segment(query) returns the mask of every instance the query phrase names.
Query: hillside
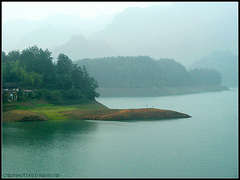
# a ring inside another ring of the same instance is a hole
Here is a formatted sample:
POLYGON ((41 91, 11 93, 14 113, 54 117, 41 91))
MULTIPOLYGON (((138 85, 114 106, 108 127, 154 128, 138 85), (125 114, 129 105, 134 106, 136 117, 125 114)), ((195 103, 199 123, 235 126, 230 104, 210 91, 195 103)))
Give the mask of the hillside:
POLYGON ((85 66, 91 76, 95 78, 99 84, 99 88, 97 91, 103 96, 150 96, 171 95, 189 93, 193 93, 205 91, 223 90, 225 88, 221 86, 221 76, 217 71, 205 69, 194 69, 188 72, 184 66, 172 59, 160 59, 156 60, 147 56, 119 56, 117 57, 110 57, 78 60, 76 63, 81 66, 85 66))

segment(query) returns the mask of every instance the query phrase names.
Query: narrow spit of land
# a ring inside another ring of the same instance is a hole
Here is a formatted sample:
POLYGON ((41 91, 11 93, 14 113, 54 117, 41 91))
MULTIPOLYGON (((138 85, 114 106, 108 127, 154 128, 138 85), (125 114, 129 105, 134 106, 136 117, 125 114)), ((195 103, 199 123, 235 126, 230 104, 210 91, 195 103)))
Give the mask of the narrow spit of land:
POLYGON ((192 117, 188 115, 183 113, 170 110, 157 109, 153 108, 131 109, 111 109, 96 101, 91 102, 82 104, 72 105, 57 105, 49 104, 45 102, 41 102, 28 102, 22 103, 8 104, 4 105, 3 110, 3 122, 30 121, 58 120, 67 120, 71 119, 76 120, 118 120, 116 121, 125 120, 143 120, 152 119, 157 120, 164 119, 187 118, 192 117))

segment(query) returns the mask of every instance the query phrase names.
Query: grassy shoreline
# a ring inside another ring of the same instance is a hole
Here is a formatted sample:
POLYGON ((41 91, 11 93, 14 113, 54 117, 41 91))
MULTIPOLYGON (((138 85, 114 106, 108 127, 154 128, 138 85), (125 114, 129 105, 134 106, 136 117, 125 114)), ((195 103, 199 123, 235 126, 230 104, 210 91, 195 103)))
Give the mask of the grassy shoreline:
POLYGON ((190 116, 186 114, 174 111, 168 110, 164 110, 152 108, 132 109, 111 109, 96 101, 81 104, 69 105, 56 105, 41 101, 30 101, 32 102, 27 102, 11 104, 5 104, 3 109, 4 109, 2 117, 3 117, 3 122, 29 121, 64 120, 133 120, 156 119, 164 119, 185 118, 189 118, 190 116))
POLYGON ((3 113, 2 118, 3 116, 3 122, 26 121, 24 119, 24 118, 31 117, 35 116, 36 119, 36 117, 40 118, 37 120, 62 120, 70 118, 66 115, 65 111, 66 112, 70 112, 73 110, 81 109, 82 110, 89 110, 104 109, 108 109, 107 107, 95 101, 87 103, 70 105, 58 105, 47 103, 46 101, 38 100, 33 100, 35 101, 30 101, 18 103, 4 104, 3 107, 3 113))

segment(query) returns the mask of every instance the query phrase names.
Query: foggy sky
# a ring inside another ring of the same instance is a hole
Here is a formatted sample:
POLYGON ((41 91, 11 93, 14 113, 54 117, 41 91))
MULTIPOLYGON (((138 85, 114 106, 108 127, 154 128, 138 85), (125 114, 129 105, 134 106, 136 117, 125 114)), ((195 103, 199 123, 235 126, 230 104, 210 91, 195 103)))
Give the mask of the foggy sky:
POLYGON ((187 3, 165 2, 2 2, 2 8, 3 38, 2 42, 4 51, 26 48, 33 45, 37 45, 41 48, 47 48, 54 52, 52 54, 64 53, 74 60, 82 58, 88 58, 106 56, 124 56, 128 55, 133 56, 142 55, 151 56, 157 58, 173 58, 184 64, 189 64, 210 53, 216 50, 228 50, 237 55, 238 43, 237 44, 238 35, 238 27, 237 2, 201 2, 187 3))
POLYGON ((164 6, 173 4, 170 2, 2 2, 2 17, 3 21, 7 21, 19 19, 25 19, 37 20, 45 18, 49 16, 58 14, 73 15, 86 19, 96 18, 98 16, 106 15, 110 15, 118 13, 129 7, 146 7, 154 5, 164 5, 164 6))

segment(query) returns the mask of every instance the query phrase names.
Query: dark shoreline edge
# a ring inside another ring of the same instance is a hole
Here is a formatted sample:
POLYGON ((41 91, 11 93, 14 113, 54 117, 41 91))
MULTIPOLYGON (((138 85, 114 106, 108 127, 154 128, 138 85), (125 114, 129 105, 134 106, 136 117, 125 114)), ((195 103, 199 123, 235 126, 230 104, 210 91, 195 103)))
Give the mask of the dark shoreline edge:
POLYGON ((191 87, 173 88, 126 88, 99 88, 98 87, 97 92, 101 94, 100 98, 103 97, 159 97, 170 96, 194 94, 202 93, 215 92, 225 91, 230 90, 228 87, 224 86, 210 86, 208 87, 191 87))

